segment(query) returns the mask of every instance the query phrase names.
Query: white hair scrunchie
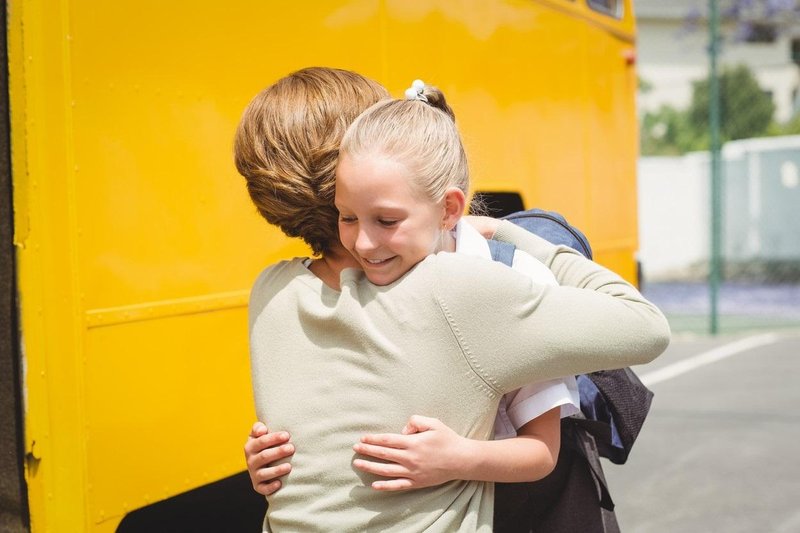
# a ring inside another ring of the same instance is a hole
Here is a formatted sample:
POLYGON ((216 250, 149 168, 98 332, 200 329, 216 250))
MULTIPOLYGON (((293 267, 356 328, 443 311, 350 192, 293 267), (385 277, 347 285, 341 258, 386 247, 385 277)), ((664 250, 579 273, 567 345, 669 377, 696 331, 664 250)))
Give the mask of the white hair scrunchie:
POLYGON ((421 80, 417 79, 412 82, 412 86, 405 90, 405 98, 409 100, 420 100, 424 102, 428 102, 427 97, 423 93, 425 87, 425 83, 421 80))

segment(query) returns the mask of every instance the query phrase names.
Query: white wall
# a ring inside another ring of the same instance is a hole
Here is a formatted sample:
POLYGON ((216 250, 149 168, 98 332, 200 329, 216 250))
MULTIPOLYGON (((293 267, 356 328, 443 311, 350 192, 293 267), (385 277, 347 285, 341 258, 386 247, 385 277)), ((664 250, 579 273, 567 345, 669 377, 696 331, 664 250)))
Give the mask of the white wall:
MULTIPOLYGON (((725 260, 733 262, 755 260, 800 262, 800 136, 780 137, 742 140, 725 143, 722 156, 723 177, 722 196, 722 252, 725 260)), ((639 233, 640 238, 639 255, 645 280, 674 279, 687 276, 693 267, 705 264, 710 256, 710 160, 708 152, 699 152, 676 157, 642 157, 638 163, 639 233)))
POLYGON ((682 276, 691 265, 706 260, 709 256, 709 201, 708 154, 700 153, 682 157, 641 157, 638 164, 639 236, 639 256, 645 280, 655 280, 682 276))

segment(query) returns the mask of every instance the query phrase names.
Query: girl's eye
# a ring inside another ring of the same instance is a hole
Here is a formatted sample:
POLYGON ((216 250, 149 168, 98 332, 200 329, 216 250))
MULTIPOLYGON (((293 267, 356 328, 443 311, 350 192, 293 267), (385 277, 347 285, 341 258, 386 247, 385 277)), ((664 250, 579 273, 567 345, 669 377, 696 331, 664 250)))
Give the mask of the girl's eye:
POLYGON ((379 219, 378 222, 381 225, 385 227, 391 227, 397 224, 399 222, 396 220, 379 219))
POLYGON ((339 221, 344 224, 351 224, 357 221, 357 217, 347 216, 339 216, 339 221))

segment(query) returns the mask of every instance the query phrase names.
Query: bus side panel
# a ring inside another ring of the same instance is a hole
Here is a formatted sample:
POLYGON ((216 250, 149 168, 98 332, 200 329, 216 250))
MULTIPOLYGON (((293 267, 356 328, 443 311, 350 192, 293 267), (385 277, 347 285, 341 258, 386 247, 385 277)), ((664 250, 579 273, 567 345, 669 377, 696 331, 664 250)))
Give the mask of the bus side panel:
POLYGON ((82 334, 76 271, 74 229, 74 191, 70 168, 70 123, 66 44, 66 7, 64 3, 14 2, 9 4, 9 75, 15 244, 16 248, 23 382, 24 437, 24 464, 32 531, 85 530, 85 449, 80 361, 82 334))
POLYGON ((627 127, 635 137, 633 117, 612 110, 632 96, 616 77, 596 86, 602 104, 591 104, 587 85, 615 65, 601 61, 587 72, 587 46, 614 51, 614 38, 581 3, 562 0, 481 3, 380 1, 289 3, 199 1, 191 4, 70 0, 55 4, 32 0, 10 17, 13 174, 27 404, 25 419, 26 468, 33 530, 112 531, 127 512, 243 470, 240 450, 254 415, 248 373, 246 302, 250 285, 262 267, 283 258, 308 253, 304 246, 282 236, 258 217, 232 164, 232 138, 242 110, 256 92, 287 73, 312 64, 349 68, 379 80, 397 95, 416 77, 441 86, 454 105, 467 146, 477 189, 520 192, 528 204, 561 211, 601 248, 601 260, 624 274, 628 249, 614 256, 613 243, 635 244, 635 204, 626 162, 598 173, 615 159, 633 157, 625 138, 604 139, 601 125, 612 120, 614 137, 627 127))
POLYGON ((376 8, 329 2, 304 6, 246 2, 231 6, 206 1, 187 6, 160 2, 99 3, 77 0, 60 4, 64 11, 52 10, 43 2, 27 2, 12 23, 21 43, 10 62, 14 69, 14 185, 21 191, 17 209, 20 244, 20 292, 27 371, 26 448, 30 459, 27 473, 33 530, 112 531, 127 511, 242 470, 241 447, 254 416, 248 374, 246 303, 248 290, 259 270, 280 258, 308 253, 300 243, 288 241, 258 217, 232 164, 232 138, 243 108, 257 91, 288 72, 314 63, 356 69, 375 78, 380 75, 376 8))
POLYGON ((86 312, 248 289, 260 269, 276 258, 306 251, 295 242, 290 243, 258 216, 233 165, 233 136, 239 119, 249 100, 260 90, 290 71, 314 64, 356 67, 368 75, 377 75, 377 12, 339 14, 347 4, 337 1, 285 4, 259 1, 226 3, 203 1, 187 6, 166 2, 97 2, 90 0, 72 0, 71 71, 81 259, 86 312))
POLYGON ((587 159, 587 224, 596 260, 614 270, 631 282, 636 282, 637 274, 635 254, 638 247, 636 178, 636 160, 638 152, 637 124, 635 106, 636 80, 634 43, 628 40, 619 38, 596 26, 590 26, 587 30, 586 62, 587 82, 586 102, 591 103, 592 109, 587 115, 588 138, 586 155, 587 159))
POLYGON ((26 491, 20 459, 23 455, 22 396, 18 322, 17 309, 14 237, 10 135, 9 96, 7 91, 9 76, 7 57, 7 12, 4 8, 0 14, 0 91, 0 419, 2 423, 0 434, 0 529, 13 533, 24 531, 28 520, 26 500, 26 491))
POLYGON ((633 51, 632 14, 628 11, 622 21, 590 11, 585 5, 563 2, 495 3, 468 10, 457 4, 424 8, 414 5, 392 3, 387 11, 387 34, 388 86, 397 94, 416 77, 440 86, 453 106, 468 151, 475 191, 519 192, 527 207, 543 207, 561 212, 591 238, 597 260, 634 282, 636 278, 634 255, 636 247, 636 207, 635 184, 636 120, 633 106, 635 74, 625 55, 633 51), (400 37, 425 33, 429 38, 417 40, 400 37), (409 64, 408 55, 425 59, 409 64))
POLYGON ((378 10, 330 1, 310 4, 250 2, 224 3, 205 1, 191 6, 151 1, 98 4, 88 0, 71 2, 71 59, 81 283, 88 333, 85 352, 88 476, 92 484, 87 510, 91 524, 117 523, 126 512, 243 470, 241 448, 254 416, 249 378, 246 307, 248 289, 261 269, 279 259, 308 253, 302 243, 287 240, 258 216, 232 163, 232 141, 238 120, 249 99, 268 84, 291 71, 314 64, 354 68, 368 75, 378 76, 378 10), (136 472, 130 479, 119 478, 123 472, 136 472))
POLYGON ((112 518, 116 522, 128 512, 245 469, 241 450, 249 427, 255 419, 250 383, 245 308, 238 307, 225 311, 204 312, 90 328, 87 338, 86 388, 88 476, 91 481, 90 498, 91 522, 101 523, 112 518))
POLYGON ((584 218, 583 151, 586 103, 580 81, 580 58, 583 48, 584 23, 536 2, 494 2, 481 4, 481 8, 467 9, 455 3, 451 7, 432 8, 426 13, 415 12, 413 18, 396 5, 390 13, 389 33, 390 87, 401 89, 416 77, 439 85, 453 105, 469 156, 474 190, 519 192, 528 206, 539 205, 563 212, 578 225, 584 218), (418 49, 396 36, 411 33, 431 35, 418 44, 418 49), (405 59, 408 54, 430 58, 427 62, 410 63, 405 59))

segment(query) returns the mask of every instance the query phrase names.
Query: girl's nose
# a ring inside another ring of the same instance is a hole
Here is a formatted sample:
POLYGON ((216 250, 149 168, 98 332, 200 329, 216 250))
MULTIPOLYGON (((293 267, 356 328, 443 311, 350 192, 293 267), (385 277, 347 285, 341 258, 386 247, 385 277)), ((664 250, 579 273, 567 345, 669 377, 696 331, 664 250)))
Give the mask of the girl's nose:
POLYGON ((360 227, 356 240, 355 245, 355 250, 360 254, 374 250, 376 248, 376 244, 370 233, 361 228, 360 227))

